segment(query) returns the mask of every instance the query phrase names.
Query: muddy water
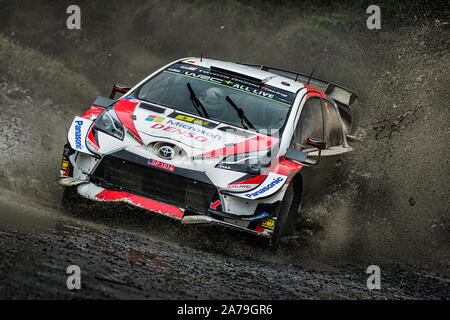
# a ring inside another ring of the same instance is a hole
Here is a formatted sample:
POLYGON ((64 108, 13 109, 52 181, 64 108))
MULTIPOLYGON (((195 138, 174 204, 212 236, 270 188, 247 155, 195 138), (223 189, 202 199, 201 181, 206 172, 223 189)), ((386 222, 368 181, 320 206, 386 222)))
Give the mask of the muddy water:
POLYGON ((50 101, 30 100, 22 89, 7 83, 1 106, 2 137, 0 216, 0 297, 5 298, 152 298, 156 299, 179 298, 258 298, 266 299, 371 298, 437 298, 448 297, 449 278, 413 267, 397 265, 376 259, 383 272, 383 291, 367 290, 365 269, 370 261, 348 251, 348 247, 354 240, 354 223, 347 213, 354 210, 353 200, 357 196, 355 180, 368 178, 366 172, 354 171, 342 188, 328 187, 322 191, 330 191, 325 197, 310 197, 315 201, 305 205, 305 215, 298 219, 297 231, 283 242, 279 253, 275 256, 269 254, 260 240, 240 232, 216 227, 189 227, 142 210, 121 204, 105 205, 82 199, 70 193, 66 194, 66 204, 61 204, 63 189, 57 183, 57 172, 66 129, 72 115, 61 111, 61 107, 50 101), (65 285, 67 265, 80 265, 83 277, 83 289, 77 293, 68 291, 65 285), (43 113, 51 116, 38 117, 43 113))

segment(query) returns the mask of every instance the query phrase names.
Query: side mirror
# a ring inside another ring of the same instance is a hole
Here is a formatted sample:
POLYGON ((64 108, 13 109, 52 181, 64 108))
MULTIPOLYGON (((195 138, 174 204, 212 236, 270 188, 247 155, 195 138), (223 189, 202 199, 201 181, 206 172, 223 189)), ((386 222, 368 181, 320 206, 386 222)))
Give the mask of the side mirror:
POLYGON ((288 149, 285 156, 284 157, 289 160, 295 160, 300 162, 305 165, 310 165, 314 166, 319 163, 320 159, 320 156, 323 150, 327 148, 327 142, 323 141, 317 139, 309 138, 306 140, 306 144, 314 147, 318 149, 319 149, 319 154, 317 160, 315 161, 308 160, 308 154, 305 152, 297 151, 292 149, 288 149))
POLYGON ((286 154, 285 153, 285 158, 288 160, 292 160, 303 163, 307 160, 308 154, 304 152, 298 151, 294 149, 288 148, 286 154))
POLYGON ((326 143, 325 141, 321 141, 317 139, 312 138, 308 138, 306 142, 306 144, 310 145, 319 149, 319 150, 323 150, 326 149, 326 143))
POLYGON ((115 97, 115 93, 118 92, 122 94, 124 94, 128 92, 131 88, 121 84, 115 83, 113 86, 112 93, 111 91, 110 99, 114 99, 115 97))

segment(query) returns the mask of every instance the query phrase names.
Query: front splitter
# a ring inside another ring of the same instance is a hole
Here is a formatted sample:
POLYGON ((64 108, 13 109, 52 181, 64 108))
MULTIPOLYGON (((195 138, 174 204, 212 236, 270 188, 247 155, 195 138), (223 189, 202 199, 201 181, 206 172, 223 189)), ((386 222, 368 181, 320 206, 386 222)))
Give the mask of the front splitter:
POLYGON ((77 187, 78 193, 86 198, 97 201, 104 201, 123 202, 142 208, 179 220, 183 219, 184 209, 178 207, 140 196, 125 192, 110 190, 96 185, 92 183, 85 183, 77 187))

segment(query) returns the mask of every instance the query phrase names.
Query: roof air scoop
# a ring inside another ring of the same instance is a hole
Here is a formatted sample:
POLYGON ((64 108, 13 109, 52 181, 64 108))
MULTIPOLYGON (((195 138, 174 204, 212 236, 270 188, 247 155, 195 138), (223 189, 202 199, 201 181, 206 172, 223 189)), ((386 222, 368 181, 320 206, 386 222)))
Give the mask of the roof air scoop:
POLYGON ((260 84, 263 84, 265 79, 261 79, 257 78, 244 74, 229 70, 213 66, 211 66, 210 69, 211 71, 219 74, 244 80, 260 84))

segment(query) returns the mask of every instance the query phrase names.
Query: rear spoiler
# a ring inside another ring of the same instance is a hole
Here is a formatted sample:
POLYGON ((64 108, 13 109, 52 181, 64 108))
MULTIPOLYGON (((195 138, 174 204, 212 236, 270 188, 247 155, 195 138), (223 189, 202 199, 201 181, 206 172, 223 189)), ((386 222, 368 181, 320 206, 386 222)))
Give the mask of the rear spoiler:
POLYGON ((285 70, 278 68, 261 65, 250 64, 240 63, 240 64, 256 68, 288 78, 298 82, 305 83, 305 84, 309 82, 309 85, 314 88, 318 89, 322 91, 334 100, 342 104, 349 106, 355 102, 355 100, 359 98, 358 94, 351 90, 339 85, 317 78, 311 77, 308 75, 296 72, 285 70))
POLYGON ((357 114, 358 106, 352 106, 359 98, 358 94, 355 92, 342 86, 317 78, 312 77, 308 75, 297 72, 290 71, 278 68, 261 65, 241 63, 239 64, 255 68, 275 74, 294 80, 294 81, 306 84, 323 92, 329 97, 333 99, 338 105, 341 117, 345 124, 347 134, 354 133, 356 126, 357 114))

